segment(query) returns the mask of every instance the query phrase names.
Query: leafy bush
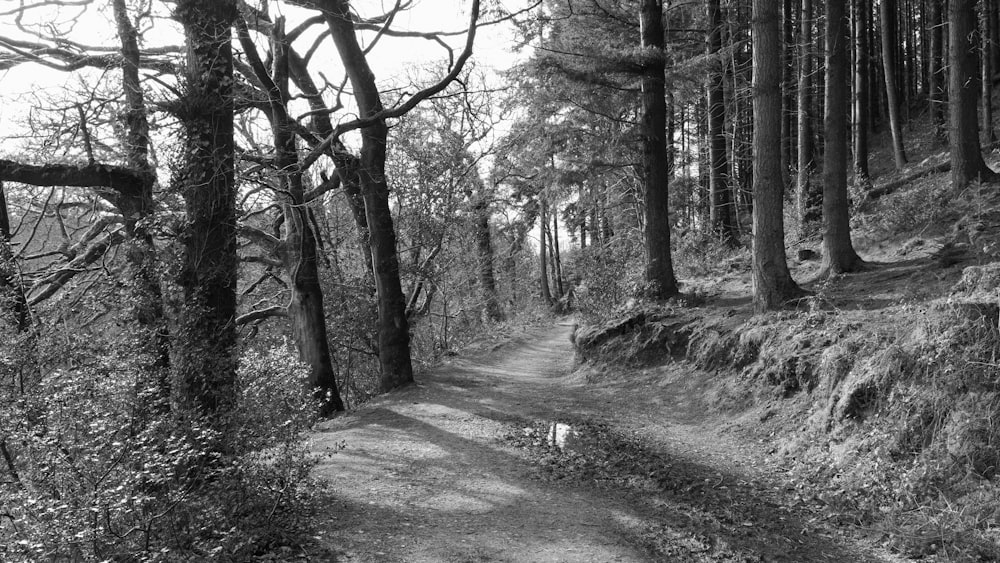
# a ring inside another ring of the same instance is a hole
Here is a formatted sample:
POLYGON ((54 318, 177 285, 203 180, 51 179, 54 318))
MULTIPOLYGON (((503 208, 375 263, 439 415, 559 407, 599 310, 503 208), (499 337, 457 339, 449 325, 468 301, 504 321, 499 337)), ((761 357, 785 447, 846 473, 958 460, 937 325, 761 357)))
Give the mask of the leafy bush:
MULTIPOLYGON (((302 442, 315 410, 303 383, 305 372, 285 349, 244 356, 239 373, 239 404, 230 421, 230 435, 221 436, 196 419, 182 423, 170 415, 143 416, 136 407, 137 366, 129 355, 108 342, 75 340, 61 367, 42 373, 35 384, 23 390, 4 381, 3 399, 9 407, 0 411, 0 442, 2 446, 0 496, 0 559, 7 561, 67 560, 76 561, 194 561, 203 560, 242 561, 275 546, 304 543, 314 491, 307 478, 312 462, 302 442), (73 357, 92 359, 73 366, 73 357)), ((40 349, 44 351, 49 335, 42 335, 40 349)))
POLYGON ((644 286, 644 251, 641 245, 624 237, 614 237, 605 245, 589 247, 580 251, 575 267, 581 280, 576 294, 578 311, 586 322, 594 322, 611 317, 620 311, 629 301, 642 295, 644 286))

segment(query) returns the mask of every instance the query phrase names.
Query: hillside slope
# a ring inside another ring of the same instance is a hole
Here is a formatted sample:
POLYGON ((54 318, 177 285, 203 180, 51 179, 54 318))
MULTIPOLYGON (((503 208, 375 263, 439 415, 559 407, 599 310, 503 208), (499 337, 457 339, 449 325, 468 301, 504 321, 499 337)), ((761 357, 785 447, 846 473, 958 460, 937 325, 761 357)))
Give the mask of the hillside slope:
POLYGON ((1000 496, 995 481, 1000 458, 1000 382, 997 290, 1000 285, 1000 192, 991 184, 955 191, 938 164, 948 158, 929 142, 919 146, 926 158, 899 174, 881 170, 881 186, 908 175, 911 179, 875 201, 855 191, 857 207, 852 223, 856 248, 869 267, 863 272, 817 280, 818 259, 797 260, 798 249, 820 250, 820 241, 814 237, 788 244, 793 276, 811 293, 782 312, 754 317, 751 310, 747 254, 738 252, 712 270, 685 281, 685 297, 667 305, 635 304, 609 319, 593 321, 576 332, 579 358, 590 365, 593 379, 647 382, 650 369, 664 377, 675 369, 689 370, 700 393, 683 408, 702 409, 728 424, 732 437, 765 445, 766 461, 787 468, 787 486, 819 500, 837 517, 884 538, 893 549, 909 557, 937 556, 945 560, 1000 560, 1000 496))

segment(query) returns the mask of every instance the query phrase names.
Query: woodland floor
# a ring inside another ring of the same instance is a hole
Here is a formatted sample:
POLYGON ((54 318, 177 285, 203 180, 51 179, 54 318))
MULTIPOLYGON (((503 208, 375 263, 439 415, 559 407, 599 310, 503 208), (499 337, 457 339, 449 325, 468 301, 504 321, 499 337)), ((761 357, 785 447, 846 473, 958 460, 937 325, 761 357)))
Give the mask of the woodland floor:
MULTIPOLYGON (((758 441, 740 437, 733 420, 703 408, 700 391, 715 377, 674 363, 666 377, 662 371, 632 374, 626 380, 574 370, 571 324, 565 323, 530 330, 503 345, 471 352, 421 375, 419 384, 383 397, 346 416, 323 424, 314 438, 314 450, 324 455, 316 473, 329 483, 333 496, 318 540, 340 561, 407 562, 823 561, 853 562, 894 560, 848 518, 830 518, 820 504, 804 498, 782 482, 783 470, 769 461, 758 441)), ((330 561, 332 554, 313 560, 330 561)))

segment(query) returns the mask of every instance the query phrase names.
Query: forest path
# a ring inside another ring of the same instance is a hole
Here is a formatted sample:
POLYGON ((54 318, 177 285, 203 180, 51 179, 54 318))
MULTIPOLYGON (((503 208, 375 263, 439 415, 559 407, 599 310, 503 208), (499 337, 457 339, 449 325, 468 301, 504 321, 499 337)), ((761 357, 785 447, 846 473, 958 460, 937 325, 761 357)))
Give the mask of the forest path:
POLYGON ((313 439, 315 452, 325 454, 315 473, 328 482, 334 498, 320 540, 337 553, 337 562, 483 562, 792 561, 883 561, 816 510, 795 506, 769 468, 756 464, 752 450, 723 435, 688 400, 699 389, 698 379, 681 374, 668 380, 628 388, 587 384, 573 371, 572 326, 561 324, 532 330, 502 347, 440 366, 420 376, 419 384, 387 395, 343 417, 323 424, 313 439), (589 449, 578 455, 547 443, 551 422, 581 423, 567 434, 589 449), (599 468, 596 482, 581 467, 599 468), (588 441, 587 432, 609 433, 588 441))

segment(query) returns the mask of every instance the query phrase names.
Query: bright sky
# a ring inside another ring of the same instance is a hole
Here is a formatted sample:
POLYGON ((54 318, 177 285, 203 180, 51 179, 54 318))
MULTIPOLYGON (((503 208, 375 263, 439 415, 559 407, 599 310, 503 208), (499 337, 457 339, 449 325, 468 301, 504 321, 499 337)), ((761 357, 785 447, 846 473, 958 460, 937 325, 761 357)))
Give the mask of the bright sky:
MULTIPOLYGON (((10 138, 26 133, 18 123, 36 104, 34 96, 72 84, 70 74, 54 71, 38 64, 25 64, 0 73, 0 152, 12 150, 14 143, 10 138)), ((447 52, 437 43, 423 39, 384 37, 368 57, 378 80, 383 84, 402 84, 416 74, 424 84, 434 81, 422 69, 442 66, 447 60, 447 52)), ((113 47, 118 44, 109 1, 97 0, 87 9, 59 7, 30 10, 24 21, 44 30, 57 29, 65 33, 69 39, 83 44, 113 47)), ((396 16, 393 29, 424 32, 464 30, 468 23, 469 0, 463 0, 454 8, 442 10, 443 0, 414 0, 412 8, 396 16)), ((514 59, 511 53, 511 30, 509 24, 482 28, 478 31, 475 49, 475 60, 480 68, 490 67, 500 70, 510 67, 514 59)), ((163 12, 152 30, 144 34, 145 46, 180 45, 183 40, 179 27, 163 12)), ((334 84, 339 84, 343 72, 331 43, 328 39, 324 47, 318 51, 312 67, 334 84)), ((14 26, 13 16, 0 16, 0 37, 38 41, 14 26)), ((287 14, 290 27, 313 13, 281 2, 274 7, 272 14, 287 14)), ((373 16, 391 8, 394 1, 355 2, 363 16, 373 16)), ((316 32, 299 40, 296 45, 300 52, 306 50, 319 30, 317 26, 316 32)), ((0 14, 16 7, 22 0, 0 0, 0 14)), ((447 39, 459 53, 465 40, 464 34, 447 39)), ((506 0, 510 9, 517 10, 526 0, 506 0)), ((362 35, 362 41, 371 40, 372 33, 362 35)), ((99 76, 99 71, 89 70, 90 77, 99 76)), ((161 2, 153 2, 161 11, 165 10, 161 2)))

